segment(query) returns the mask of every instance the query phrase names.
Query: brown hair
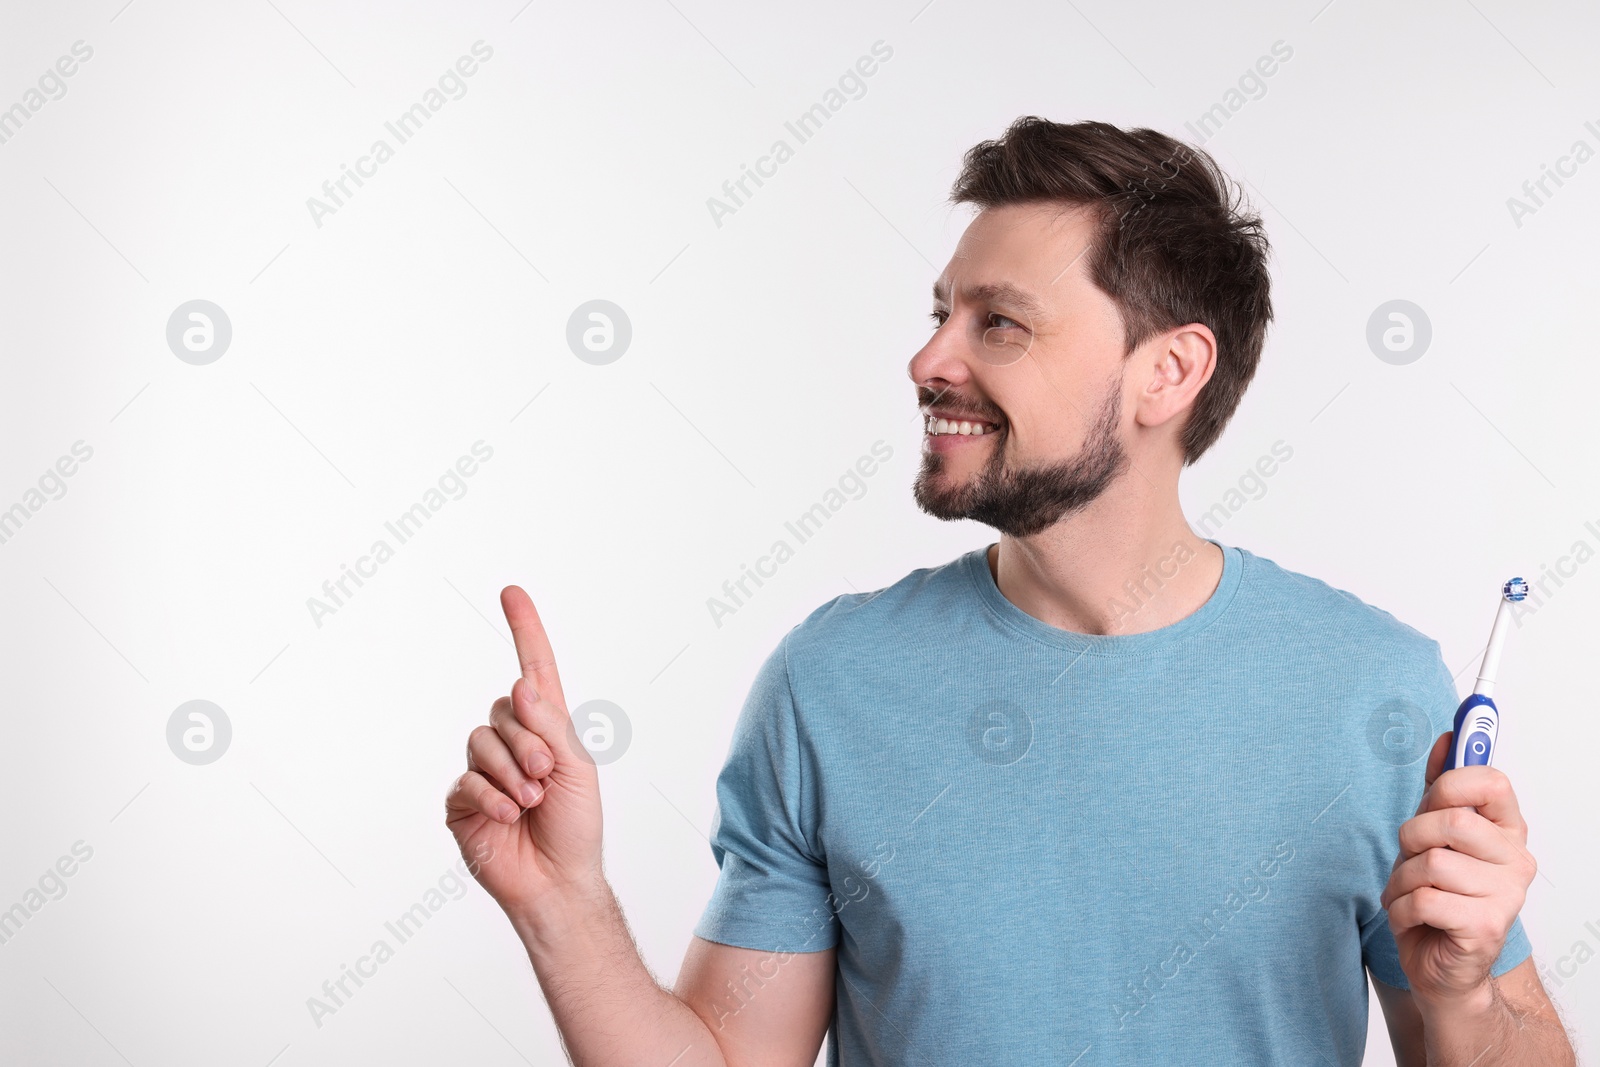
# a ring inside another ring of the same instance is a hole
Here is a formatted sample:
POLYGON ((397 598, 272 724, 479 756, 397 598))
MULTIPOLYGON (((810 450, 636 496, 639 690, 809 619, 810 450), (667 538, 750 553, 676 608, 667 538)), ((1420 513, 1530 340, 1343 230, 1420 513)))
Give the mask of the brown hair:
POLYGON ((1269 248, 1260 217, 1249 211, 1240 190, 1205 152, 1150 128, 1123 129, 1101 122, 1057 123, 1031 116, 1017 119, 999 139, 980 142, 966 153, 950 199, 984 208, 1019 203, 1055 201, 1090 208, 1098 214, 1098 234, 1086 261, 1092 280, 1119 306, 1128 352, 1161 331, 1196 321, 1210 327, 1217 339, 1216 367, 1195 401, 1180 436, 1186 464, 1191 464, 1213 444, 1234 412, 1256 369, 1272 312, 1266 261, 1269 248))

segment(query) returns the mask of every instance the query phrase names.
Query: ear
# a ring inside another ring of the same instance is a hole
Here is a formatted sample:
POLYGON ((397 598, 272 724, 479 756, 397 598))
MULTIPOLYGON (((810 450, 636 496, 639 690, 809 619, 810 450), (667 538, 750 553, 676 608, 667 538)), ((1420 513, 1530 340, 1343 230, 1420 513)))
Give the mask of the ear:
POLYGON ((1136 421, 1139 425, 1151 427, 1161 426, 1192 408, 1198 394, 1215 370, 1217 344, 1213 332, 1203 324, 1191 323, 1159 335, 1140 347, 1132 358, 1133 370, 1144 374, 1145 380, 1137 399, 1136 421))

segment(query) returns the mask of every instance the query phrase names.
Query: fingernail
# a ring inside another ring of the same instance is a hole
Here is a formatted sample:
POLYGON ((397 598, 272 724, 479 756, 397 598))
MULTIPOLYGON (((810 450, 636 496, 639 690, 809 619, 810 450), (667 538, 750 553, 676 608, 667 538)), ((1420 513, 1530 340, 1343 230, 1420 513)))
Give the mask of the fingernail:
POLYGON ((519 794, 521 800, 524 807, 530 807, 537 803, 541 795, 541 790, 535 783, 524 783, 521 787, 519 794))
POLYGON ((497 806, 498 818, 504 822, 509 822, 515 819, 518 814, 516 807, 508 803, 508 804, 497 806))
POLYGON ((543 777, 551 767, 551 759, 546 753, 537 753, 530 757, 528 771, 532 777, 543 777))

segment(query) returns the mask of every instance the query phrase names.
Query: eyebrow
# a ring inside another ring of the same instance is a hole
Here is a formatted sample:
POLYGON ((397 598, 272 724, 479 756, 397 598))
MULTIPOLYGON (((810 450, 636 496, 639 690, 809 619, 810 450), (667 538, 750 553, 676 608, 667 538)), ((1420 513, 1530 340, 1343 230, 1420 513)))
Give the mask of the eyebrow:
MULTIPOLYGON (((1010 283, 995 283, 970 286, 964 291, 968 301, 994 303, 1014 307, 1035 317, 1043 317, 1045 310, 1038 300, 1022 289, 1010 283)), ((933 286, 932 295, 936 303, 948 303, 940 285, 936 280, 933 286)))

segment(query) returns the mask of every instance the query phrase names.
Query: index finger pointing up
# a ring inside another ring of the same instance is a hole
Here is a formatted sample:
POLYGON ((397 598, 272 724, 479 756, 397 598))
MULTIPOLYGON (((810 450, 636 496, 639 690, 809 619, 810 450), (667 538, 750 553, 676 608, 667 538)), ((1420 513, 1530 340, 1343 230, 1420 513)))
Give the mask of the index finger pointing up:
POLYGON ((528 594, 518 586, 512 584, 501 591, 501 604, 512 633, 523 677, 532 684, 537 694, 566 710, 564 696, 553 652, 545 628, 528 594))

